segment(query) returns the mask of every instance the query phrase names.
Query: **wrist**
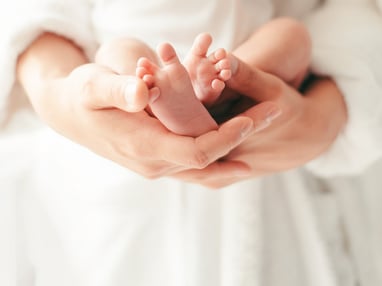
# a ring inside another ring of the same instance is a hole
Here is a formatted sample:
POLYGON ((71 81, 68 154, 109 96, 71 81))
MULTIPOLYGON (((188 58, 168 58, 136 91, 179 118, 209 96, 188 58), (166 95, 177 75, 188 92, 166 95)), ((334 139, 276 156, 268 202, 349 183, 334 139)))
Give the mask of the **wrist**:
POLYGON ((334 81, 328 78, 317 79, 305 92, 305 97, 308 108, 306 110, 309 124, 315 126, 314 130, 318 131, 318 138, 315 138, 321 143, 323 151, 329 148, 344 128, 347 122, 347 108, 342 94, 336 85, 334 81))
POLYGON ((39 91, 44 84, 48 81, 54 79, 67 76, 77 67, 88 62, 84 54, 81 49, 69 40, 60 36, 50 33, 44 33, 37 38, 20 56, 17 63, 17 69, 16 71, 18 80, 26 91, 28 95, 36 93, 35 91, 39 91))

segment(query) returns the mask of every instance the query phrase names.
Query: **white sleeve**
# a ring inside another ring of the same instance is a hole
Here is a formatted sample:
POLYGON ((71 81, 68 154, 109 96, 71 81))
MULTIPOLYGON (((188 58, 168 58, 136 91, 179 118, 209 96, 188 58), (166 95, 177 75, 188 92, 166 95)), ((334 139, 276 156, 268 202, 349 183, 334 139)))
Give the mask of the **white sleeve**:
POLYGON ((328 0, 321 8, 306 18, 306 24, 311 33, 313 41, 313 55, 312 68, 314 73, 321 75, 328 75, 335 81, 344 96, 348 110, 348 123, 329 150, 306 166, 309 170, 318 175, 327 177, 341 175, 348 175, 359 174, 382 156, 382 17, 374 1, 362 0, 328 0))
POLYGON ((0 122, 5 112, 7 102, 15 83, 15 67, 18 56, 44 31, 49 31, 67 37, 83 48, 86 54, 91 58, 96 47, 91 26, 91 5, 89 1, 81 0, 13 0, 1 5, 0 14, 1 23, 0 30, 0 122))

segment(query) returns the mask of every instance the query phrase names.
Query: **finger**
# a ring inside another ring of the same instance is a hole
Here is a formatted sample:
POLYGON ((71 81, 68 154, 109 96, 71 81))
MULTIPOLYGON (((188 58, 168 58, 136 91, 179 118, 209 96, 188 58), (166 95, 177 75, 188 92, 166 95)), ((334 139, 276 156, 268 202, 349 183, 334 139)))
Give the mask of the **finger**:
POLYGON ((238 116, 221 125, 219 129, 214 131, 209 132, 195 139, 195 145, 194 149, 190 148, 189 150, 193 150, 193 154, 196 155, 194 162, 195 163, 194 168, 199 169, 204 168, 210 164, 225 156, 249 137, 261 131, 270 126, 273 120, 281 115, 281 110, 277 104, 272 102, 265 102, 260 104, 256 110, 250 113, 251 117, 238 116))
MULTIPOLYGON (((169 166, 175 166, 176 171, 183 169, 190 169, 194 168, 201 169, 222 157, 226 155, 248 137, 253 132, 253 124, 251 119, 243 117, 237 117, 224 124, 217 130, 209 132, 197 138, 177 135, 167 130, 154 118, 147 117, 143 118, 144 114, 137 113, 138 116, 129 116, 129 121, 114 128, 112 132, 118 132, 118 134, 129 134, 139 140, 126 140, 124 144, 126 151, 124 151, 129 157, 150 162, 156 161, 167 162, 169 166), (139 128, 142 124, 145 128, 139 128)), ((119 121, 123 122, 123 118, 119 121)))
POLYGON ((138 116, 129 116, 129 123, 118 126, 125 131, 119 133, 139 136, 140 140, 134 140, 134 150, 141 150, 138 153, 138 158, 142 159, 163 161, 187 169, 195 168, 200 169, 204 168, 210 164, 225 156, 250 136, 268 127, 271 123, 270 116, 280 113, 279 108, 275 103, 270 102, 266 102, 258 105, 256 109, 250 112, 251 118, 239 116, 228 121, 220 126, 218 130, 211 131, 203 135, 196 138, 178 135, 170 132, 164 128, 156 118, 138 116), (127 126, 135 126, 130 130, 127 126), (139 128, 142 124, 145 128, 139 128))
POLYGON ((214 163, 201 170, 195 169, 183 171, 173 175, 173 177, 181 180, 200 184, 206 186, 210 188, 220 188, 242 180, 250 178, 253 175, 249 166, 242 162, 236 161, 224 161, 220 162, 218 161, 214 163))
POLYGON ((145 82, 141 79, 131 76, 116 76, 104 77, 99 80, 97 84, 99 88, 96 89, 99 91, 94 94, 94 99, 97 105, 101 108, 110 107, 110 105, 129 112, 137 112, 141 111, 148 105, 149 99, 149 91, 147 86, 145 82))
POLYGON ((236 57, 232 55, 229 56, 230 60, 232 69, 232 76, 226 83, 227 86, 232 89, 259 102, 276 99, 280 96, 280 92, 283 86, 282 81, 278 78, 268 73, 262 71, 258 69, 251 67, 236 57))
POLYGON ((84 79, 84 83, 83 81, 85 102, 93 109, 102 109, 115 107, 128 112, 135 112, 142 111, 147 105, 149 101, 149 91, 145 82, 141 79, 134 76, 118 75, 107 69, 94 65, 89 68, 91 71, 83 71, 84 79))
POLYGON ((271 125, 274 120, 281 116, 282 112, 282 109, 275 103, 270 101, 267 101, 260 103, 242 113, 242 115, 250 118, 253 120, 254 128, 257 132, 260 132, 261 130, 265 129, 271 125))
POLYGON ((170 133, 166 136, 162 136, 156 141, 157 143, 152 151, 156 154, 160 154, 159 159, 189 168, 195 168, 199 169, 204 168, 208 165, 227 154, 247 138, 254 131, 253 122, 250 118, 242 117, 236 117, 220 126, 218 130, 211 131, 196 138, 180 136, 170 133))

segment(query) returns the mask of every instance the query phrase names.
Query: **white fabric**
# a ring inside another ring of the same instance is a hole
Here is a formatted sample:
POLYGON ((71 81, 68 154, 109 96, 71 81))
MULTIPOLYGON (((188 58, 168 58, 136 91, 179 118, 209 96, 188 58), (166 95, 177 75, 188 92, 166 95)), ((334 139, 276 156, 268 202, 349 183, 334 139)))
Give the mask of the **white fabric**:
POLYGON ((381 35, 382 21, 380 13, 373 4, 366 5, 369 1, 358 1, 346 2, 346 9, 344 9, 344 2, 338 1, 329 1, 326 5, 307 18, 307 24, 313 36, 313 71, 318 74, 331 76, 345 96, 348 110, 348 123, 345 129, 326 154, 308 164, 309 168, 317 174, 329 177, 334 175, 357 174, 366 169, 371 163, 376 162, 382 155, 382 74, 381 70, 382 60, 382 39, 381 35), (326 27, 322 28, 322 23, 326 23, 326 27))
MULTIPOLYGON (((309 285, 380 285, 382 272, 381 238, 382 234, 378 221, 382 214, 374 200, 378 198, 373 175, 374 169, 353 180, 360 184, 351 184, 345 179, 339 178, 322 182, 303 170, 299 170, 233 185, 217 192, 167 179, 147 181, 42 127, 26 133, 6 135, 0 139, 0 162, 4 163, 0 172, 1 192, 8 207, 11 225, 4 225, 8 230, 0 242, 0 251, 19 260, 11 265, 7 256, 0 256, 0 265, 9 270, 0 279, 0 285, 12 285, 16 268, 18 282, 13 285, 41 286, 50 285, 140 285, 240 285, 290 286, 309 285)), ((0 105, 4 110, 14 85, 15 60, 30 42, 44 30, 53 31, 73 39, 92 57, 96 44, 120 35, 138 36, 154 45, 163 40, 172 41, 182 55, 189 46, 195 34, 209 30, 215 38, 215 45, 230 49, 242 41, 260 24, 273 15, 291 15, 305 19, 312 34, 314 45, 313 69, 321 74, 333 76, 344 93, 349 109, 350 122, 331 149, 308 167, 320 175, 359 173, 380 157, 379 138, 381 125, 380 80, 382 66, 379 34, 382 30, 376 5, 367 0, 339 1, 326 1, 321 10, 317 10, 318 1, 312 0, 266 1, 233 0, 189 1, 170 0, 132 1, 67 1, 51 0, 39 1, 15 0, 0 9, 0 18, 5 21, 0 33, 5 41, 0 42, 0 105)), ((23 111, 16 114, 9 126, 17 126, 30 122, 30 116, 23 111)), ((25 131, 30 125, 22 125, 25 131)))
POLYGON ((18 0, 0 11, 3 24, 1 29, 4 41, 0 46, 0 59, 2 74, 0 81, 2 92, 0 96, 0 109, 4 121, 9 95, 14 84, 14 71, 16 58, 26 46, 44 30, 53 31, 73 39, 92 57, 96 47, 96 42, 102 42, 115 36, 126 35, 135 36, 143 39, 154 46, 164 39, 173 42, 182 56, 188 49, 195 35, 201 31, 209 31, 215 38, 214 45, 230 49, 244 40, 254 28, 268 19, 272 14, 302 17, 306 20, 314 41, 313 70, 320 74, 332 76, 343 91, 349 111, 349 123, 344 131, 328 151, 307 166, 311 171, 322 176, 329 176, 360 173, 382 156, 379 127, 381 123, 381 100, 379 96, 381 89, 379 82, 381 73, 378 69, 382 61, 379 49, 382 44, 380 33, 381 19, 375 3, 370 0, 355 0, 346 2, 346 9, 342 9, 344 4, 339 0, 326 1, 323 9, 312 9, 318 5, 318 0, 303 1, 295 0, 284 1, 274 0, 274 6, 268 0, 246 1, 209 1, 205 3, 194 1, 188 3, 165 1, 64 1, 40 0, 36 1, 18 0), (354 35, 345 31, 357 31, 364 40, 354 40, 354 35), (364 101, 358 95, 365 92, 374 100, 364 101), (153 27, 159 31, 152 34, 153 27), (90 10, 93 4, 95 10, 90 10))
POLYGON ((0 10, 1 27, 0 31, 2 36, 0 47, 0 63, 2 64, 1 71, 0 85, 2 89, 0 97, 0 119, 4 120, 6 112, 7 98, 11 92, 15 79, 15 68, 16 60, 20 53, 39 35, 44 31, 51 31, 68 37, 79 44, 87 53, 90 58, 93 55, 96 47, 90 24, 90 16, 89 3, 85 1, 69 0, 64 2, 60 1, 39 0, 33 1, 22 0, 12 2, 0 10))

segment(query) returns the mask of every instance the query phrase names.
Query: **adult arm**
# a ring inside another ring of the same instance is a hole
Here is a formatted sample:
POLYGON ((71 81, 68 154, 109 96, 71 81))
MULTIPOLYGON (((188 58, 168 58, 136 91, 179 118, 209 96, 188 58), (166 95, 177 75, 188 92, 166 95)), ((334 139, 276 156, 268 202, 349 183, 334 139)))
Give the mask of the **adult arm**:
MULTIPOLYGON (((222 126, 217 130, 196 138, 178 136, 170 133, 156 120, 144 112, 124 112, 129 109, 124 96, 124 91, 129 83, 137 84, 136 79, 126 76, 120 76, 108 68, 90 63, 97 47, 91 30, 89 1, 57 1, 53 0, 27 1, 16 0, 1 9, 1 15, 8 25, 3 25, 1 30, 5 40, 0 42, 0 68, 3 75, 0 79, 0 105, 4 115, 14 85, 20 83, 24 89, 38 115, 50 126, 63 135, 99 154, 147 177, 157 177, 188 168, 202 168, 226 154, 246 138, 253 128, 253 120, 243 117, 235 119, 222 126)), ((241 164, 231 164, 233 170, 242 168, 241 164)))
MULTIPOLYGON (((209 166, 203 170, 189 170, 178 173, 176 177, 215 188, 224 186, 247 179, 267 175, 298 167, 305 164, 327 150, 341 131, 347 120, 347 112, 343 97, 335 84, 328 78, 318 78, 309 87, 304 96, 278 78, 270 74, 254 69, 245 68, 247 77, 237 77, 244 80, 235 83, 229 82, 230 87, 260 102, 273 102, 281 107, 282 114, 272 122, 271 126, 252 136, 235 149, 223 159, 209 166), (225 165, 233 161, 245 163, 248 169, 240 174, 221 174, 221 170, 225 170, 225 165), (252 72, 247 73, 248 69, 252 72)), ((246 116, 251 117, 256 116, 259 106, 255 106, 242 113, 246 116)))
MULTIPOLYGON (((379 144, 382 140, 382 89, 380 83, 382 79, 382 42, 381 37, 382 21, 381 16, 374 1, 356 0, 345 2, 333 0, 327 1, 321 8, 310 15, 305 20, 313 39, 313 56, 312 71, 319 76, 302 97, 296 97, 296 92, 273 79, 273 85, 277 86, 276 99, 282 93, 287 101, 294 98, 298 100, 293 104, 282 104, 283 115, 272 127, 254 136, 230 154, 227 158, 247 163, 249 173, 241 177, 235 176, 219 176, 219 170, 223 168, 227 161, 221 161, 202 171, 195 170, 178 174, 181 179, 193 181, 197 175, 204 184, 214 187, 219 187, 241 180, 304 165, 311 171, 318 175, 327 177, 360 173, 382 156, 382 149, 379 144), (288 110, 295 111, 295 115, 291 114, 288 110), (286 126, 283 122, 289 122, 286 126)), ((259 101, 270 100, 274 101, 275 96, 266 92, 268 98, 260 92, 253 92, 253 98, 259 101)), ((252 79, 257 80, 259 86, 267 82, 255 74, 252 79)), ((255 107, 245 113, 248 115, 256 111, 255 107)), ((381 0, 378 5, 381 9, 381 0)))
POLYGON ((87 58, 91 58, 97 48, 91 31, 90 18, 90 7, 89 1, 79 0, 69 0, 65 1, 55 0, 38 0, 34 1, 24 0, 15 0, 3 5, 0 10, 0 18, 2 21, 0 28, 1 41, 0 42, 0 72, 2 76, 0 78, 0 121, 3 120, 7 112, 6 108, 11 97, 16 81, 16 63, 19 56, 43 31, 54 32, 70 39, 82 48, 87 58))
MULTIPOLYGON (((42 35, 33 42, 19 58, 17 69, 18 78, 29 97, 35 109, 42 119, 55 130, 74 141, 87 147, 96 153, 147 177, 158 177, 177 171, 190 168, 202 168, 226 154, 244 140, 253 128, 252 120, 244 117, 236 118, 223 125, 216 131, 212 131, 197 138, 186 137, 173 134, 163 127, 158 120, 150 116, 144 111, 130 113, 123 110, 124 92, 132 81, 136 88, 147 88, 144 84, 140 85, 139 81, 135 77, 118 75, 108 68, 96 64, 88 63, 81 49, 68 40, 57 35, 47 33, 42 35)), ((231 168, 238 169, 242 168, 240 164, 231 164, 231 168)), ((268 107, 274 108, 273 104, 268 107)))
POLYGON ((313 42, 313 54, 312 69, 314 73, 324 76, 330 76, 336 84, 344 97, 348 112, 348 122, 328 150, 306 166, 313 172, 322 176, 354 175, 360 173, 370 166, 382 156, 381 144, 382 140, 382 88, 381 84, 382 80, 382 17, 375 0, 355 0, 345 1, 332 0, 326 2, 321 8, 306 17, 305 21, 311 33, 313 42))

